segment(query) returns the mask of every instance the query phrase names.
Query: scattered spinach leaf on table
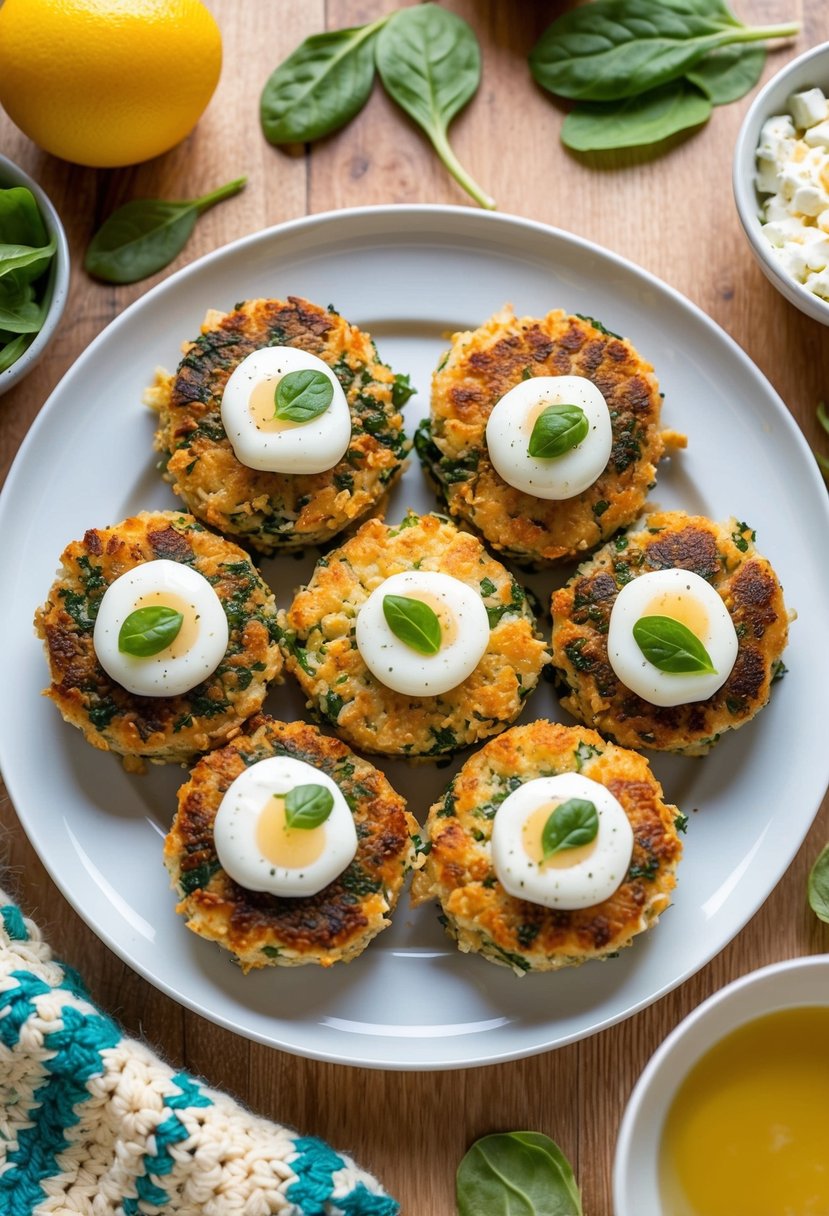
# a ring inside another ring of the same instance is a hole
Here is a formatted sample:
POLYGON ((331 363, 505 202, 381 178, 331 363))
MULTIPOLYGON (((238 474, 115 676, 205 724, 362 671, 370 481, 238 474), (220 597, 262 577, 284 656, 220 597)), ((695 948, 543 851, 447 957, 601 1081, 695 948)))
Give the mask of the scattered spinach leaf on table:
POLYGON ((459 1216, 560 1216, 583 1216, 580 1194, 569 1162, 555 1143, 539 1132, 510 1132, 488 1135, 475 1142, 461 1161, 456 1175, 456 1202, 459 1216))
POLYGON ((117 209, 104 223, 93 237, 87 250, 84 266, 90 275, 108 283, 128 284, 152 275, 169 264, 184 247, 192 232, 200 215, 215 204, 236 194, 244 188, 247 179, 242 177, 202 197, 190 201, 134 200, 117 209))
POLYGON ((809 874, 807 890, 809 904, 816 916, 824 922, 829 923, 829 844, 820 853, 809 874))
POLYGON ((561 133, 562 143, 576 151, 597 151, 641 146, 659 142, 678 132, 705 123, 712 112, 712 102, 685 80, 680 79, 615 104, 586 102, 576 107, 565 117, 561 133))

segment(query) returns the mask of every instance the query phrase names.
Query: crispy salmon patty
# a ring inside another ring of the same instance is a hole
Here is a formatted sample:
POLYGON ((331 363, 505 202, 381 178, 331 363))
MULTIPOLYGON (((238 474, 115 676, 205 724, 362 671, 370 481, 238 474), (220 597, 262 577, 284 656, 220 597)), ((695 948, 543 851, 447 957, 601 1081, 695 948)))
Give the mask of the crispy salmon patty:
POLYGON ((676 827, 684 822, 676 807, 664 802, 661 787, 642 756, 609 743, 594 731, 541 721, 513 728, 486 745, 465 762, 444 796, 430 808, 426 829, 429 850, 423 869, 414 876, 412 898, 415 906, 434 898, 440 903, 447 931, 463 952, 478 952, 490 961, 509 966, 517 973, 551 970, 609 956, 629 944, 636 935, 652 926, 668 905, 682 849, 676 827), (554 909, 508 894, 498 880, 492 861, 491 840, 494 817, 508 795, 529 780, 567 773, 580 773, 606 787, 621 805, 634 831, 633 855, 625 878, 611 897, 594 906, 576 910, 554 909))
POLYGON ((779 582, 768 560, 756 552, 752 528, 733 519, 724 524, 677 511, 648 515, 642 528, 617 537, 581 566, 567 584, 553 595, 553 662, 565 693, 561 703, 573 716, 625 746, 704 755, 724 733, 748 723, 768 701, 772 683, 781 671, 781 657, 787 641, 789 617, 779 582), (688 570, 704 578, 720 595, 734 624, 738 646, 735 664, 726 682, 707 700, 660 708, 639 696, 620 682, 608 660, 607 635, 611 611, 620 588, 644 573, 674 568, 688 570))
POLYGON ((389 922, 388 916, 397 903, 405 876, 416 861, 414 839, 418 825, 381 772, 337 740, 302 722, 286 724, 259 714, 227 746, 203 756, 178 794, 178 808, 164 847, 164 860, 180 900, 177 909, 193 932, 228 949, 246 972, 271 965, 292 966, 313 963, 325 966, 354 959, 389 922), (357 854, 340 876, 313 896, 288 898, 244 889, 222 869, 214 844, 213 825, 223 797, 233 781, 251 765, 274 756, 288 756, 311 765, 337 782, 353 813, 358 839, 357 854))
POLYGON ((295 676, 308 697, 309 708, 354 746, 368 752, 417 758, 437 758, 457 751, 504 729, 520 712, 537 683, 542 667, 550 660, 522 588, 501 563, 490 557, 478 539, 438 515, 409 515, 395 528, 373 519, 364 524, 353 538, 320 560, 308 585, 300 589, 288 611, 279 613, 281 640, 287 669, 295 676), (356 617, 371 593, 388 577, 409 570, 437 571, 462 581, 482 597, 489 624, 489 640, 483 657, 469 676, 451 690, 437 696, 410 696, 388 688, 369 670, 356 644, 356 617))
POLYGON ((239 304, 231 313, 209 312, 197 339, 184 345, 184 356, 174 376, 160 371, 144 399, 160 416, 155 442, 165 461, 165 477, 193 514, 217 530, 266 554, 324 543, 379 506, 401 471, 410 445, 403 432, 401 408, 412 392, 406 376, 396 375, 381 361, 370 337, 337 314, 297 297, 285 301, 258 299, 239 304), (281 473, 251 469, 237 459, 221 420, 222 393, 232 372, 249 354, 268 346, 292 346, 309 352, 330 366, 344 390, 351 415, 352 436, 344 456, 331 470, 312 474, 281 473))
POLYGON ((653 369, 629 343, 590 319, 555 311, 542 318, 517 317, 506 307, 474 331, 457 333, 433 377, 430 418, 419 428, 416 440, 417 453, 451 513, 474 527, 492 547, 517 560, 540 565, 580 555, 638 517, 666 446, 684 446, 684 437, 660 430, 661 395, 653 369), (508 391, 528 378, 540 376, 582 376, 598 388, 608 405, 612 430, 612 447, 608 463, 596 482, 575 497, 552 502, 511 487, 495 470, 487 450, 486 425, 494 406, 508 391))
POLYGON ((87 530, 82 540, 70 543, 62 555, 59 576, 35 618, 35 628, 45 644, 52 682, 45 695, 54 701, 66 721, 78 727, 93 746, 125 756, 130 767, 141 768, 141 761, 182 762, 225 741, 262 706, 270 684, 281 677, 282 659, 276 640, 276 605, 272 594, 244 550, 203 528, 193 517, 179 512, 142 513, 111 527, 87 530), (129 570, 158 559, 180 562, 204 576, 212 586, 227 616, 230 637, 224 657, 211 675, 188 692, 175 696, 140 696, 127 691, 104 671, 94 649, 93 633, 99 605, 107 587, 129 570))

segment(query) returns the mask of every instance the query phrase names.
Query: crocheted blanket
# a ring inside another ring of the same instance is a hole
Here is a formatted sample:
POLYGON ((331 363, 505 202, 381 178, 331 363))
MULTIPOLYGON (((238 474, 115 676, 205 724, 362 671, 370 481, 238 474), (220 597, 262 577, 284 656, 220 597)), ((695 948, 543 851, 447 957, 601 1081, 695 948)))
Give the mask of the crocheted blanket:
POLYGON ((125 1037, 115 1023, 93 1005, 76 971, 54 960, 36 925, 0 891, 0 1215, 13 1216, 78 1213, 87 1216, 289 1216, 397 1216, 400 1207, 371 1176, 325 1143, 254 1116, 224 1094, 207 1088, 201 1080, 171 1069, 143 1044, 125 1037))

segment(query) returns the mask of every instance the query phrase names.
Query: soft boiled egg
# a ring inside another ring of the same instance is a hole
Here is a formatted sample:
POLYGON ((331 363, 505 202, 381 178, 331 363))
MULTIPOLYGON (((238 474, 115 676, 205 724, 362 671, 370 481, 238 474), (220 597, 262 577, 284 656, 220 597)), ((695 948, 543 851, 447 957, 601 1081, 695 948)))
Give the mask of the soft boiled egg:
POLYGON ((527 781, 507 796, 498 808, 493 823, 491 842, 492 859, 498 881, 510 895, 552 908, 574 910, 594 906, 609 898, 622 883, 629 867, 634 841, 632 828, 622 806, 605 786, 573 772, 527 781), (598 831, 590 842, 570 848, 561 848, 545 860, 542 838, 546 823, 559 806, 573 798, 592 803, 598 817, 598 831))
POLYGON ((381 683, 393 690, 411 696, 436 696, 455 688, 474 671, 487 649, 490 636, 489 620, 480 592, 458 579, 444 573, 423 571, 407 571, 387 577, 370 595, 359 611, 356 624, 357 647, 367 667, 381 683), (394 633, 384 613, 384 601, 387 596, 403 597, 425 604, 438 617, 440 637, 438 649, 432 654, 421 653, 394 633))
POLYGON ((129 692, 140 696, 169 697, 186 693, 211 675, 226 653, 229 635, 227 619, 221 601, 207 579, 190 566, 166 559, 158 559, 137 566, 121 575, 107 588, 100 602, 93 635, 93 645, 100 664, 110 677, 129 692), (152 655, 136 655, 119 648, 121 628, 129 616, 143 608, 166 607, 181 614, 182 620, 177 634, 167 646, 152 655))
POLYGON ((339 463, 348 448, 351 436, 351 418, 345 395, 337 378, 325 362, 309 352, 291 346, 276 346, 259 349, 250 354, 236 367, 225 385, 221 406, 222 423, 238 460, 249 468, 280 473, 311 474, 329 470, 339 463), (332 399, 323 412, 307 421, 294 421, 275 417, 277 384, 288 374, 301 371, 315 371, 325 376, 333 390, 332 399))
POLYGON ((635 578, 621 589, 611 611, 607 642, 609 662, 620 681, 634 693, 656 706, 669 707, 708 699, 726 682, 733 668, 738 652, 738 640, 733 622, 724 602, 715 589, 698 574, 674 567, 668 570, 647 572, 635 578), (709 655, 714 672, 674 672, 663 670, 647 658, 634 637, 633 628, 644 617, 667 617, 686 627, 702 645, 709 655))
POLYGON ((333 882, 352 861, 357 851, 357 834, 352 814, 341 790, 328 775, 303 761, 287 756, 274 756, 253 764, 232 782, 222 800, 214 824, 215 847, 222 867, 231 878, 244 888, 286 897, 312 896, 333 882), (289 827, 286 818, 285 799, 289 792, 301 786, 321 786, 331 794, 333 805, 327 818, 315 827, 289 827))
POLYGON ((507 392, 495 405, 487 421, 486 438, 490 460, 497 473, 511 486, 535 497, 551 500, 569 499, 581 493, 597 480, 607 465, 612 447, 612 427, 607 403, 598 388, 588 379, 577 376, 538 376, 522 381, 507 392), (583 439, 561 455, 549 457, 531 456, 529 452, 530 439, 539 416, 550 406, 573 406, 582 411, 588 428, 583 439))

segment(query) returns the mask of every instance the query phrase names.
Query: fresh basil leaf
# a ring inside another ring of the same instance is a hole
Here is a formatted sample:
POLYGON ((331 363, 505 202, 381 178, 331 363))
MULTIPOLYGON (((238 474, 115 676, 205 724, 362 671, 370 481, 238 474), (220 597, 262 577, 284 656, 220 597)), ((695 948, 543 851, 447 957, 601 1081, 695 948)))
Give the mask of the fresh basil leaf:
POLYGON ((317 827, 327 820, 334 806, 334 797, 327 787, 317 784, 305 784, 293 788, 285 796, 285 822, 288 827, 307 830, 317 827))
POLYGON ((528 453, 531 457, 549 459, 560 457, 578 445, 589 433, 589 422, 584 412, 579 406, 568 404, 548 405, 538 416, 533 427, 528 446, 528 453))
POLYGON ((375 74, 374 37, 387 20, 386 16, 369 25, 329 32, 309 37, 271 74, 261 95, 260 108, 261 125, 266 139, 273 145, 310 142, 331 133, 346 124, 363 108, 371 91, 375 74))
POLYGON ((536 82, 549 91, 574 100, 610 101, 633 96, 682 76, 712 50, 726 45, 794 35, 799 30, 798 24, 758 27, 745 27, 720 3, 709 5, 701 3, 666 4, 659 0, 595 0, 562 15, 545 31, 530 54, 530 67, 536 82))
POLYGON ((811 869, 808 879, 807 891, 809 904, 812 910, 821 921, 829 923, 829 845, 827 845, 818 856, 811 869))
POLYGON ((456 1174, 456 1195, 458 1216, 537 1216, 583 1216, 581 1200, 569 1163, 553 1141, 539 1133, 511 1132, 488 1135, 475 1142, 461 1161, 456 1174))
POLYGON ((598 813, 593 801, 579 798, 570 798, 557 806, 550 814, 544 826, 541 839, 543 856, 545 860, 556 853, 590 844, 597 836, 599 825, 598 813))
POLYGON ((118 651, 138 657, 149 657, 162 651, 175 640, 183 624, 183 615, 179 612, 161 605, 154 605, 139 609, 129 614, 121 625, 118 638, 118 651))
POLYGON ((247 178, 240 178, 213 192, 191 201, 135 200, 117 209, 104 223, 91 240, 84 261, 85 270, 96 279, 115 284, 128 284, 150 276, 168 265, 184 247, 191 234, 200 215, 215 204, 238 193, 246 183, 247 178))
POLYGON ((394 635, 412 649, 424 655, 432 655, 438 652, 441 646, 442 632, 439 618, 431 607, 423 601, 409 597, 394 595, 385 595, 383 599, 383 611, 386 622, 394 635))
POLYGON ((670 617, 658 615, 644 616, 635 622, 632 631, 633 637, 645 658, 660 670, 670 674, 697 673, 717 674, 709 654, 699 638, 685 625, 670 617))
POLYGON ((701 90, 714 106, 727 104, 740 99, 756 85, 762 73, 766 58, 766 51, 763 46, 745 47, 738 44, 720 48, 703 57, 686 75, 687 80, 701 90))
POLYGON ((27 187, 12 187, 7 189, 0 189, 0 242, 33 247, 41 247, 49 243, 49 236, 34 197, 27 187))
POLYGON ((683 80, 677 80, 621 102, 586 102, 578 104, 565 118, 561 132, 562 142, 571 149, 582 152, 641 146, 656 143, 680 131, 706 122, 712 112, 712 103, 695 88, 683 80))
POLYGON ((460 17, 434 3, 425 3, 398 10, 379 33, 376 49, 376 63, 386 92, 426 133, 441 160, 451 174, 480 206, 492 209, 496 205, 460 164, 449 144, 448 128, 452 120, 474 95, 480 82, 481 60, 479 44, 471 27, 460 17))
POLYGON ((330 379, 321 371, 314 369, 303 369, 287 373, 278 381, 275 392, 275 409, 274 418, 301 423, 306 423, 323 414, 333 400, 334 388, 330 379))

